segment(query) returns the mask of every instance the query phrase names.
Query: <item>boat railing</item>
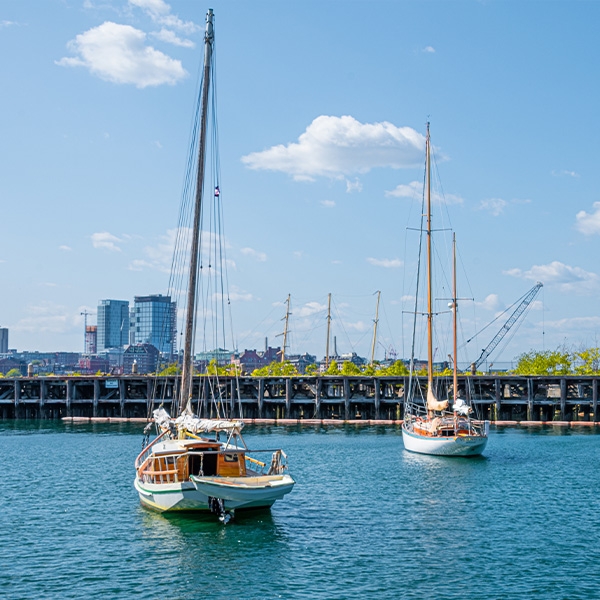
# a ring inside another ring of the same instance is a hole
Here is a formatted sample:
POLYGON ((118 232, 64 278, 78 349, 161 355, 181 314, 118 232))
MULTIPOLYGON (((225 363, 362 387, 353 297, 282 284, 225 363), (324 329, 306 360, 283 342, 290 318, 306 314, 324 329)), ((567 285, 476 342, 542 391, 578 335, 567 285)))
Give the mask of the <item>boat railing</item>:
POLYGON ((135 466, 136 470, 140 468, 141 464, 142 466, 146 460, 151 453, 153 446, 160 441, 162 441, 169 431, 164 431, 152 441, 149 445, 145 446, 138 456, 135 461, 135 466))

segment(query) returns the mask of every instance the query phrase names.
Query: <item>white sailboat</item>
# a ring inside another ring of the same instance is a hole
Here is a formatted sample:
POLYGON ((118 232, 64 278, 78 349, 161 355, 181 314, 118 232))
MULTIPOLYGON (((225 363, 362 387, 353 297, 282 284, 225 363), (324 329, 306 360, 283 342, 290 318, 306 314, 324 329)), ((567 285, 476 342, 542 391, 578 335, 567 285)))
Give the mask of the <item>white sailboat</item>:
POLYGON ((456 290, 456 273, 455 240, 453 240, 453 295, 450 305, 453 315, 453 378, 452 397, 441 399, 437 397, 433 373, 433 321, 434 317, 432 291, 431 165, 430 131, 428 122, 426 142, 426 181, 425 186, 426 220, 427 286, 427 306, 426 310, 427 324, 427 387, 425 395, 414 374, 414 356, 411 362, 411 374, 404 407, 404 419, 402 427, 402 436, 405 449, 412 452, 431 455, 463 457, 480 455, 486 447, 488 437, 489 421, 481 422, 471 418, 472 408, 466 401, 458 397, 457 356, 456 332, 458 300, 456 290))
MULTIPOLYGON (((199 139, 192 234, 190 247, 184 348, 181 383, 177 403, 178 415, 175 419, 161 406, 155 409, 147 429, 142 451, 135 460, 136 473, 134 486, 144 507, 161 512, 195 511, 215 513, 223 522, 227 522, 236 510, 268 508, 292 490, 295 483, 287 471, 286 456, 282 449, 254 451, 248 448, 242 436, 243 420, 228 419, 220 414, 222 405, 215 401, 217 418, 200 418, 192 413, 193 402, 202 403, 193 397, 194 383, 193 358, 198 306, 199 272, 203 267, 199 257, 201 250, 201 218, 203 206, 204 171, 208 104, 211 81, 214 37, 213 10, 208 10, 206 19, 204 69, 200 99, 199 139), (153 427, 157 431, 154 439, 150 440, 149 434, 153 427), (266 460, 260 460, 260 452, 268 452, 266 460)), ((219 390, 219 381, 206 381, 207 385, 195 386, 203 390, 219 390)), ((219 195, 219 188, 215 187, 215 200, 219 195)))

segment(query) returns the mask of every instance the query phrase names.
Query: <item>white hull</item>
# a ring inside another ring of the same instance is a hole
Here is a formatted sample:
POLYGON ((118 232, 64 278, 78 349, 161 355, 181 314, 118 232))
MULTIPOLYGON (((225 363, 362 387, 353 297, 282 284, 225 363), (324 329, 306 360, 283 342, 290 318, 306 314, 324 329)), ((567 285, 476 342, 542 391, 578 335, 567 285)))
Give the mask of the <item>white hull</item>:
POLYGON ((474 456, 481 455, 487 444, 488 437, 484 435, 460 435, 452 437, 446 437, 424 436, 407 430, 405 425, 402 426, 402 437, 405 449, 411 452, 430 455, 458 457, 474 456))
POLYGON ((224 483, 227 479, 239 481, 240 478, 214 478, 220 480, 211 485, 210 478, 199 478, 195 481, 188 481, 177 483, 167 483, 155 484, 143 482, 136 478, 134 482, 134 487, 138 492, 141 504, 147 508, 160 512, 177 512, 181 511, 210 512, 209 497, 223 499, 223 510, 270 508, 275 501, 281 498, 292 490, 295 482, 288 474, 277 477, 261 477, 252 479, 265 479, 264 485, 246 485, 233 482, 229 484, 224 483))

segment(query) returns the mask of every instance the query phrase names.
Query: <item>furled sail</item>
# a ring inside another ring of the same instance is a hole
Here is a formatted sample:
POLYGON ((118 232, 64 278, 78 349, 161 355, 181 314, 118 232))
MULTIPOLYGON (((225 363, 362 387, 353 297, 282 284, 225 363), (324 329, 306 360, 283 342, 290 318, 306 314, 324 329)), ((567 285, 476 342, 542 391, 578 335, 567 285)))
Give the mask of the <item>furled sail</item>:
POLYGON ((440 411, 445 410, 448 406, 448 400, 442 401, 437 400, 433 391, 429 385, 427 393, 427 409, 434 411, 440 411))

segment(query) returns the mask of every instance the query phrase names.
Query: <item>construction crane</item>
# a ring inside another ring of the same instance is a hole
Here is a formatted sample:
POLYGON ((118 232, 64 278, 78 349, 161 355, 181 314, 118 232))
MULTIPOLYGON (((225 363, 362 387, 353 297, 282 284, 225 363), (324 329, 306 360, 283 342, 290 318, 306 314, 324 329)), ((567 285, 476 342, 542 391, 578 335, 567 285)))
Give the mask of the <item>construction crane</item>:
POLYGON ((520 303, 507 320, 499 331, 487 346, 482 351, 478 359, 472 364, 471 369, 474 372, 490 355, 530 305, 539 291, 543 286, 542 282, 537 282, 536 285, 527 292, 520 303))

